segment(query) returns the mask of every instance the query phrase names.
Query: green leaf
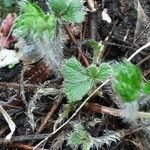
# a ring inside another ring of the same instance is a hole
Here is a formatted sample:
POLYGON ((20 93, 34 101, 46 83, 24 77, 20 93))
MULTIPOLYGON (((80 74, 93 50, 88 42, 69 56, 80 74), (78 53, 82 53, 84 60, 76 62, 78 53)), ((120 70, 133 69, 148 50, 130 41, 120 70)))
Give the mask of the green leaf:
POLYGON ((97 72, 96 79, 98 80, 102 80, 102 81, 107 79, 111 76, 113 71, 112 70, 111 65, 110 67, 109 63, 101 63, 99 67, 98 68, 98 74, 97 72))
POLYGON ((150 92, 150 80, 148 81, 146 81, 148 82, 144 84, 143 90, 144 94, 148 94, 149 96, 150 92))
POLYGON ((117 94, 121 97, 123 101, 127 102, 131 102, 137 100, 139 98, 140 94, 141 87, 142 83, 142 74, 139 68, 138 68, 129 62, 125 61, 122 63, 120 63, 114 66, 115 82, 115 83, 114 87, 117 94))
POLYGON ((110 76, 111 72, 110 64, 109 66, 107 63, 103 63, 98 67, 97 67, 94 65, 92 65, 87 68, 85 68, 81 65, 79 61, 74 58, 70 58, 63 66, 63 68, 62 72, 64 76, 64 81, 63 90, 64 92, 67 96, 69 100, 69 102, 72 102, 77 101, 82 99, 84 95, 88 93, 96 83, 97 81, 101 81, 106 79, 110 76))
POLYGON ((85 12, 85 11, 82 0, 49 0, 49 4, 50 10, 54 13, 56 17, 63 21, 74 23, 76 22, 79 23, 83 21, 84 20, 85 12))
POLYGON ((98 63, 98 59, 101 57, 101 54, 103 50, 103 45, 101 43, 94 40, 91 40, 88 42, 89 44, 92 48, 94 52, 93 53, 93 63, 98 63))
POLYGON ((63 71, 62 71, 65 78, 65 81, 63 87, 64 92, 67 96, 70 102, 76 101, 82 99, 83 96, 91 89, 93 85, 93 81, 90 77, 86 75, 86 71, 79 62, 79 61, 74 58, 70 58, 63 66, 63 71))
POLYGON ((48 14, 44 14, 43 10, 35 3, 31 3, 26 0, 20 2, 20 6, 22 11, 22 14, 17 18, 14 26, 15 30, 14 31, 17 35, 22 36, 26 36, 30 34, 28 33, 32 33, 36 39, 37 38, 41 36, 41 35, 45 33, 50 37, 52 37, 54 35, 56 28, 56 18, 52 15, 48 14))
POLYGON ((80 147, 78 146, 82 145, 83 150, 89 150, 90 148, 90 141, 91 143, 90 138, 90 136, 88 132, 86 131, 82 125, 78 123, 79 124, 75 124, 74 127, 74 131, 68 134, 67 140, 69 145, 73 147, 80 147))
POLYGON ((112 70, 111 66, 107 63, 101 63, 99 67, 96 67, 96 65, 92 65, 90 66, 86 69, 87 73, 87 75, 91 77, 91 78, 99 81, 103 81, 109 78, 112 74, 112 70))
POLYGON ((89 66, 86 70, 87 74, 87 75, 94 79, 98 78, 97 77, 98 70, 96 66, 94 65, 89 66))
POLYGON ((63 12, 67 9, 69 2, 69 0, 49 0, 48 3, 49 1, 49 6, 52 12, 53 11, 56 15, 58 17, 60 17, 63 12))

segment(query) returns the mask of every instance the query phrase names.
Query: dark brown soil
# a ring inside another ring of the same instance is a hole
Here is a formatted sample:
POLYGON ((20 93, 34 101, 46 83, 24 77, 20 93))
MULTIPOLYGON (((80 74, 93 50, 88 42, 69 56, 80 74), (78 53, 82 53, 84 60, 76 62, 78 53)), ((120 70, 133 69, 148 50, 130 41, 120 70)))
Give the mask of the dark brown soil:
MULTIPOLYGON (((13 119, 17 127, 11 142, 6 144, 3 141, 6 135, 10 132, 7 124, 4 118, 0 115, 0 150, 29 150, 31 149, 49 134, 53 131, 53 126, 63 109, 63 105, 67 103, 66 98, 62 95, 53 96, 53 95, 37 97, 36 107, 34 111, 35 120, 38 126, 33 130, 29 122, 27 114, 27 107, 22 100, 22 96, 20 95, 21 87, 20 82, 21 73, 24 68, 22 62, 12 69, 4 68, 0 69, 0 103, 2 103, 4 108, 13 119), (40 131, 39 128, 42 124, 46 116, 52 109, 55 109, 47 123, 40 131), (15 94, 15 98, 11 99, 12 98, 15 94)), ((92 50, 89 46, 86 41, 93 39, 100 41, 105 41, 106 37, 110 37, 106 43, 106 48, 103 57, 103 61, 121 61, 125 58, 127 58, 139 48, 147 42, 142 38, 134 42, 134 35, 136 27, 137 17, 137 10, 135 9, 133 0, 97 0, 98 8, 97 12, 89 12, 83 25, 82 32, 85 32, 85 36, 81 38, 80 35, 74 35, 77 41, 76 45, 71 39, 66 44, 64 55, 67 58, 78 55, 77 48, 81 46, 82 51, 89 62, 91 62, 92 50), (112 19, 112 23, 108 25, 107 21, 103 21, 101 16, 103 8, 107 8, 109 14, 112 19), (129 31, 126 41, 124 37, 128 31, 129 31), (94 26, 95 30, 92 30, 94 26)), ((83 108, 80 112, 72 121, 81 121, 90 134, 95 137, 102 136, 105 130, 110 130, 115 131, 122 130, 127 132, 131 131, 131 136, 129 133, 116 143, 112 142, 110 146, 105 145, 100 149, 105 150, 146 150, 150 149, 149 145, 144 141, 145 135, 144 131, 136 132, 132 132, 132 126, 121 119, 121 118, 112 116, 108 114, 95 113, 90 111, 90 108, 83 108), (93 126, 88 125, 96 118, 101 118, 101 122, 97 123, 93 126)), ((61 78, 58 79, 53 73, 45 68, 44 64, 40 61, 28 67, 31 68, 24 73, 24 80, 28 85, 24 87, 24 95, 28 105, 35 96, 36 87, 54 87, 59 89, 61 88, 63 79, 61 78), (40 69, 42 70, 42 75, 34 73, 40 69), (30 81, 27 79, 33 76, 30 81)), ((116 98, 113 92, 111 92, 109 84, 103 88, 103 97, 97 96, 92 98, 90 102, 105 106, 117 108, 117 106, 115 102, 116 98)), ((143 59, 150 55, 150 48, 148 48, 137 55, 132 61, 133 63, 141 68, 145 79, 150 80, 150 58, 143 62, 143 59)), ((54 143, 54 139, 66 134, 72 129, 71 124, 69 124, 46 142, 44 148, 47 150, 51 148, 54 143)), ((150 0, 140 0, 141 5, 142 5, 147 16, 150 16, 150 0)), ((67 144, 65 140, 62 142, 60 141, 54 149, 59 150, 59 146, 64 150, 73 150, 67 144)), ((47 12, 47 9, 44 1, 37 0, 38 4, 47 12)), ((149 105, 145 109, 149 110, 149 105)), ((69 114, 70 117, 74 111, 69 114)), ((85 65, 83 60, 80 61, 85 65)), ((93 147, 91 150, 95 150, 93 147)))

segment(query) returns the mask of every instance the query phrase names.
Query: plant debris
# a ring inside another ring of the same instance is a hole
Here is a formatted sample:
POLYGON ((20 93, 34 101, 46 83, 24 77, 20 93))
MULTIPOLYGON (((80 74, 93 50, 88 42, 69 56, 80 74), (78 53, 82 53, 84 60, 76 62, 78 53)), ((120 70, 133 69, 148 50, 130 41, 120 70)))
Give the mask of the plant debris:
POLYGON ((60 150, 97 150, 101 149, 116 150, 130 150, 134 149, 143 150, 150 150, 150 50, 150 5, 149 0, 120 0, 116 1, 104 0, 31 0, 18 0, 12 1, 2 0, 2 5, 0 8, 0 67, 0 149, 5 150, 21 149, 24 150, 60 150))

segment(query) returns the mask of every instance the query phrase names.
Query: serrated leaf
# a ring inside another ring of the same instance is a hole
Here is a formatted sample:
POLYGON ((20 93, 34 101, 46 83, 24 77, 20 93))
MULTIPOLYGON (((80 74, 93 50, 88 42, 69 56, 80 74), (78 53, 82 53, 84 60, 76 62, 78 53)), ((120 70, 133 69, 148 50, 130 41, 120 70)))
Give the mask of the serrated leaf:
POLYGON ((97 77, 97 75, 98 71, 96 66, 94 65, 89 66, 86 70, 87 72, 87 75, 94 79, 98 78, 97 77))
POLYGON ((49 2, 48 0, 51 11, 55 12, 56 16, 58 16, 58 17, 65 11, 68 6, 69 2, 69 0, 49 0, 49 2))
POLYGON ((84 19, 85 14, 85 10, 81 0, 49 0, 49 4, 50 10, 54 12, 55 16, 61 20, 62 21, 70 22, 73 23, 77 22, 78 23, 82 22, 84 19))
POLYGON ((112 75, 112 70, 111 66, 107 63, 101 63, 99 67, 98 68, 98 72, 96 76, 97 81, 98 80, 102 80, 102 81, 107 79, 108 78, 112 75))
POLYGON ((42 34, 46 32, 46 34, 50 37, 52 37, 54 35, 56 27, 56 18, 52 15, 48 14, 44 14, 43 10, 35 3, 31 3, 26 0, 20 2, 20 7, 22 11, 22 13, 16 20, 14 27, 15 28, 14 31, 18 36, 26 36, 30 33, 32 33, 34 35, 35 39, 41 36, 42 34))
POLYGON ((65 92, 68 97, 69 101, 70 102, 76 101, 82 99, 83 96, 91 89, 93 85, 93 81, 90 79, 86 79, 88 80, 84 80, 74 83, 70 83, 72 82, 66 83, 64 85, 64 94, 65 92))
POLYGON ((148 82, 144 84, 143 90, 144 94, 150 94, 150 80, 148 81, 146 81, 148 82))
POLYGON ((90 141, 91 143, 90 138, 90 136, 88 132, 84 129, 82 125, 78 123, 79 124, 75 124, 74 129, 71 133, 68 134, 67 140, 69 145, 73 147, 80 147, 78 146, 82 145, 82 149, 85 150, 89 150, 90 146, 90 141))
POLYGON ((64 93, 66 94, 69 100, 69 102, 73 102, 82 99, 84 95, 88 93, 96 83, 97 81, 101 81, 107 79, 110 75, 111 70, 109 65, 107 63, 103 63, 98 67, 97 67, 94 65, 89 66, 88 68, 84 68, 80 63, 79 61, 74 58, 70 58, 63 66, 63 68, 62 72, 65 78, 63 88, 64 93))
POLYGON ((89 66, 86 70, 88 75, 89 76, 94 79, 100 81, 102 81, 107 79, 111 76, 109 75, 112 75, 112 70, 111 66, 107 63, 103 63, 98 67, 97 67, 94 65, 89 66))
POLYGON ((139 98, 140 94, 142 79, 142 74, 139 68, 138 68, 129 62, 125 61, 124 62, 119 64, 115 65, 114 69, 115 77, 115 84, 114 86, 115 90, 120 97, 121 97, 123 101, 127 102, 131 102, 137 100, 139 98))
POLYGON ((74 58, 71 58, 64 64, 63 69, 63 74, 65 78, 65 82, 63 88, 64 92, 67 96, 70 102, 76 101, 82 99, 83 96, 90 90, 93 85, 93 81, 90 77, 86 75, 86 71, 79 62, 79 61, 74 58))

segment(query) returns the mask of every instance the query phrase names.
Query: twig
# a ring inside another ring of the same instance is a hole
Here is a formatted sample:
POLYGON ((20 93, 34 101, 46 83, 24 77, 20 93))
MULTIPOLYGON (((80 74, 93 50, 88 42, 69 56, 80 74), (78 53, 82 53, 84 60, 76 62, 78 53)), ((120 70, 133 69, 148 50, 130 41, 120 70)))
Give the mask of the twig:
POLYGON ((44 120, 43 122, 42 120, 42 123, 38 129, 37 128, 37 133, 41 133, 43 129, 44 129, 48 122, 50 120, 57 109, 62 100, 63 99, 59 97, 58 99, 54 104, 46 116, 44 120))
POLYGON ((0 111, 3 115, 5 119, 9 126, 11 132, 5 137, 5 141, 9 141, 11 138, 15 130, 16 126, 14 122, 13 122, 11 118, 8 114, 3 108, 0 104, 0 111))
POLYGON ((150 42, 148 42, 148 43, 141 47, 128 58, 127 60, 130 61, 139 53, 146 48, 150 46, 150 42))
MULTIPOLYGON (((2 89, 6 88, 7 89, 12 88, 19 89, 20 88, 20 84, 12 82, 13 83, 9 82, 10 83, 6 82, 0 82, 0 88, 2 89)), ((24 88, 26 88, 30 90, 32 89, 33 90, 36 88, 38 88, 38 85, 28 84, 24 84, 24 88)))
POLYGON ((24 66, 21 72, 20 85, 20 93, 22 100, 27 108, 27 106, 28 106, 25 94, 24 82, 24 78, 25 68, 24 66))
POLYGON ((92 96, 100 90, 103 86, 107 84, 110 80, 109 79, 107 80, 102 84, 93 92, 88 96, 85 100, 75 112, 67 121, 54 131, 50 134, 43 140, 38 144, 35 146, 33 150, 37 150, 35 149, 37 148, 43 143, 48 140, 48 139, 59 131, 71 121, 83 107, 92 96))
POLYGON ((146 61, 150 59, 150 55, 147 56, 138 63, 137 66, 139 66, 146 61))
MULTIPOLYGON (((68 25, 66 25, 65 28, 67 33, 74 44, 77 44, 77 42, 73 34, 68 25)), ((86 66, 89 66, 89 62, 83 53, 81 49, 82 48, 77 48, 79 55, 82 59, 83 61, 86 66)))
POLYGON ((94 17, 93 14, 89 14, 88 20, 90 27, 89 31, 90 29, 90 39, 94 39, 95 41, 96 37, 97 29, 96 30, 96 25, 95 21, 93 17, 94 17))
MULTIPOLYGON (((122 110, 108 107, 93 103, 89 103, 89 104, 85 106, 89 109, 87 110, 98 113, 102 113, 111 115, 116 116, 120 116, 118 117, 123 116, 121 115, 125 112, 122 110)), ((142 112, 138 112, 138 117, 148 119, 150 119, 150 113, 142 112)))
POLYGON ((139 35, 134 39, 133 43, 135 43, 144 33, 150 26, 150 24, 148 24, 145 29, 143 29, 139 35))
MULTIPOLYGON (((21 148, 23 150, 32 150, 34 148, 30 146, 25 144, 18 143, 14 143, 10 145, 9 148, 21 148)), ((40 150, 42 149, 38 149, 36 150, 40 150)), ((48 149, 44 149, 42 150, 46 150, 48 149)))
MULTIPOLYGON (((32 135, 29 135, 15 136, 12 137, 11 142, 19 142, 28 141, 35 140, 39 140, 43 139, 49 135, 50 134, 36 134, 32 135)), ((5 138, 1 138, 0 140, 0 144, 2 144, 4 142, 5 138)))
POLYGON ((91 11, 94 12, 96 11, 94 3, 95 3, 94 0, 87 0, 88 6, 91 11))

